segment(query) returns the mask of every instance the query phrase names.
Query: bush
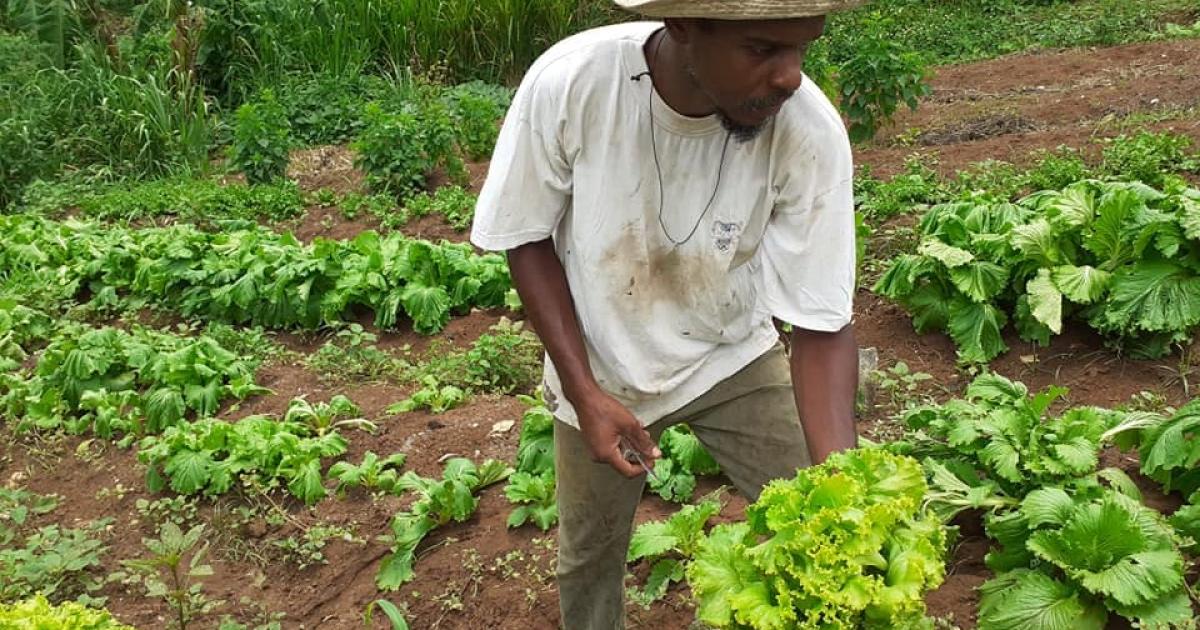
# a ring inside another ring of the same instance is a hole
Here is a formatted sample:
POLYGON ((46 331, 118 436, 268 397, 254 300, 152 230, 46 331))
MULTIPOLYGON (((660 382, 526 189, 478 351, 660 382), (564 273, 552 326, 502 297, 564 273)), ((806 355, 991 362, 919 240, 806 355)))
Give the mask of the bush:
POLYGON ((886 34, 883 25, 873 25, 870 34, 858 41, 854 56, 841 65, 837 74, 842 110, 850 121, 849 131, 852 142, 860 142, 872 138, 879 127, 893 116, 899 104, 903 103, 915 110, 919 99, 932 93, 925 81, 925 65, 920 56, 908 50, 904 43, 886 34))
POLYGON ((377 103, 368 104, 365 115, 366 127, 351 148, 356 152, 355 165, 366 173, 368 183, 374 192, 387 192, 404 199, 426 188, 427 179, 436 169, 443 168, 452 179, 465 180, 465 166, 456 151, 454 122, 446 106, 438 101, 431 99, 419 104, 414 104, 397 113, 388 113, 377 103))
POLYGON ((490 157, 499 133, 499 121, 503 116, 511 100, 511 93, 505 88, 476 81, 454 87, 446 91, 444 98, 453 110, 457 131, 457 141, 465 155, 472 160, 482 160, 490 157))
POLYGON ((232 163, 252 183, 265 183, 280 179, 284 176, 288 164, 290 143, 290 125, 283 109, 275 98, 273 90, 263 90, 257 102, 244 104, 237 109, 233 141, 229 154, 232 163))

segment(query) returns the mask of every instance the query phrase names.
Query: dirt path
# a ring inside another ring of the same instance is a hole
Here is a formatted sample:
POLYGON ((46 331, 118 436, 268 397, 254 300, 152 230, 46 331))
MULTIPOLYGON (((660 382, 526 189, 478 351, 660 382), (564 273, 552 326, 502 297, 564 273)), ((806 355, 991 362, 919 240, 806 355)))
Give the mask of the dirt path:
MULTIPOLYGON (((903 115, 881 138, 904 134, 924 144, 904 146, 885 140, 861 150, 858 159, 879 174, 895 172, 911 152, 938 159, 938 169, 946 174, 983 159, 1026 160, 1030 151, 1065 144, 1093 151, 1092 137, 1115 133, 1114 121, 1133 115, 1177 116, 1149 127, 1174 129, 1200 139, 1200 117, 1177 113, 1200 104, 1200 40, 1013 57, 938 70, 934 96, 918 112, 903 115)), ((283 628, 360 628, 362 610, 378 596, 373 579, 386 548, 376 540, 405 500, 351 491, 343 500, 324 501, 311 509, 288 503, 289 520, 281 524, 264 523, 260 515, 241 520, 226 501, 200 509, 212 532, 215 576, 205 581, 205 591, 245 624, 262 620, 261 611, 286 612, 283 628), (317 523, 351 529, 355 541, 334 540, 323 551, 328 562, 302 569, 280 560, 270 541, 317 523)), ((554 533, 505 527, 509 507, 499 486, 484 491, 479 513, 467 523, 438 530, 420 548, 415 580, 387 599, 408 604, 411 628, 551 630, 559 624, 553 577, 554 533)), ((303 394, 315 402, 344 392, 382 427, 376 434, 351 433, 349 459, 358 462, 365 451, 408 453, 407 468, 426 476, 439 475, 442 456, 513 458, 518 431, 493 431, 496 422, 519 419, 524 406, 513 398, 483 398, 440 416, 416 413, 387 417, 382 410, 408 392, 391 383, 341 385, 326 381, 301 364, 287 360, 265 367, 263 379, 278 394, 248 401, 234 415, 281 412, 291 396, 303 394)), ((67 523, 110 515, 117 523, 107 536, 106 572, 142 552, 140 538, 152 532, 136 510, 137 499, 158 499, 146 491, 133 453, 112 447, 80 449, 77 438, 30 446, 1 430, 0 480, 25 483, 32 491, 63 495, 60 510, 38 521, 67 523)), ((997 371, 1038 388, 1053 382, 1071 387, 1071 404, 1118 405, 1141 391, 1155 391, 1175 405, 1184 400, 1182 386, 1170 378, 1175 359, 1157 363, 1126 360, 1112 353, 1094 336, 1071 329, 1047 349, 1036 349, 1010 338, 1011 351, 992 365, 997 371)), ((954 368, 954 347, 944 335, 916 336, 904 311, 863 291, 857 300, 856 323, 861 345, 879 348, 883 366, 902 360, 953 392, 965 384, 954 368)), ((973 589, 989 577, 981 561, 988 546, 979 532, 967 527, 951 562, 947 584, 928 598, 931 615, 950 616, 964 628, 973 627, 977 598, 973 589)), ((308 190, 330 185, 345 193, 362 185, 343 151, 332 149, 304 153, 297 175, 308 190)), ((630 607, 630 628, 687 628, 693 614, 683 589, 673 589, 665 601, 647 610, 630 607)), ((109 585, 110 607, 123 620, 142 628, 164 628, 165 605, 109 585)), ((317 208, 291 227, 304 237, 347 237, 378 224, 317 208)), ((479 313, 453 322, 445 335, 456 345, 467 344, 501 316, 497 313, 479 313)), ((638 511, 639 521, 666 516, 675 507, 648 496, 638 511)), ((463 239, 430 218, 410 228, 412 234, 463 239)), ((381 333, 380 345, 391 349, 424 342, 408 333, 381 333)), ((291 349, 311 353, 322 340, 281 334, 291 349)), ((887 419, 873 413, 862 429, 871 433, 886 427, 887 419)), ((734 496, 722 517, 736 518, 745 502, 734 496)), ((476 164, 471 173, 477 181, 484 166, 476 164)), ((1119 455, 1108 455, 1114 463, 1129 466, 1119 455)), ((217 627, 213 616, 198 627, 217 627)))

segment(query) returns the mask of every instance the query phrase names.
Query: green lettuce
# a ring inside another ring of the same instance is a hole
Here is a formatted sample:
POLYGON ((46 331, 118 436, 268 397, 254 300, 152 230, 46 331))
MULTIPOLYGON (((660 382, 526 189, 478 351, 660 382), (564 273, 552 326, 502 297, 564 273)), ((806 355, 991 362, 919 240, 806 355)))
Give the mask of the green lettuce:
POLYGON ((773 481, 747 510, 745 522, 718 525, 698 543, 685 573, 697 601, 697 619, 714 627, 765 630, 873 627, 904 628, 930 627, 925 615, 924 593, 942 584, 947 535, 940 521, 919 511, 926 485, 921 466, 913 459, 873 448, 834 454, 822 465, 798 471, 794 479, 773 481))

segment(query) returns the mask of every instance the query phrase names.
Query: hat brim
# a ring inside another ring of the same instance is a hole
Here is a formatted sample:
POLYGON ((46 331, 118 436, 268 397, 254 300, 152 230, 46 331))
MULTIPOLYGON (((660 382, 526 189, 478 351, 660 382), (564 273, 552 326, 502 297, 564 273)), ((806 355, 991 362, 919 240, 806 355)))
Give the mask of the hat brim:
POLYGON ((730 20, 786 19, 819 16, 864 5, 868 0, 615 0, 616 4, 622 8, 650 17, 669 18, 704 18, 730 20))

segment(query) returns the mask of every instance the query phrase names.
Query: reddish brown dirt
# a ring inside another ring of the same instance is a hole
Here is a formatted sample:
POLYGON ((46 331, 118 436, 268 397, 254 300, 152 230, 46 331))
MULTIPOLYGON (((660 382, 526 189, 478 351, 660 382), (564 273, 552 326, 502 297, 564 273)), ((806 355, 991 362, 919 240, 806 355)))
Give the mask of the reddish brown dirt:
MULTIPOLYGON (((500 485, 483 490, 478 513, 466 522, 436 530, 419 548, 415 580, 394 594, 380 594, 373 579, 387 547, 375 538, 388 532, 388 521, 408 500, 354 491, 308 508, 275 494, 290 520, 275 525, 260 514, 243 523, 230 517, 231 506, 261 504, 263 499, 235 492, 219 502, 202 501, 201 520, 208 523, 214 576, 203 581, 207 596, 227 601, 215 614, 202 617, 197 627, 213 628, 223 612, 245 623, 261 623, 260 611, 285 612, 283 628, 361 628, 363 608, 380 596, 408 607, 411 628, 551 630, 560 626, 552 575, 555 533, 504 527, 509 510, 500 485), (318 522, 351 528, 358 542, 334 541, 323 550, 328 562, 299 570, 270 544, 318 522)), ((1065 144, 1094 151, 1092 135, 1109 133, 1111 116, 1193 105, 1200 90, 1200 42, 1191 41, 1021 56, 938 70, 934 98, 915 114, 904 114, 883 138, 911 130, 943 132, 942 145, 915 148, 880 142, 858 153, 879 175, 897 171, 911 151, 939 158, 938 168, 947 174, 984 159, 1026 160, 1030 151, 1065 144), (975 140, 954 134, 955 128, 998 132, 975 140)), ((225 411, 230 419, 257 413, 280 414, 294 395, 318 402, 339 393, 348 395, 379 428, 376 433, 348 432, 348 459, 358 462, 365 452, 408 454, 405 468, 429 477, 440 473, 439 460, 448 455, 512 460, 520 428, 493 432, 495 423, 520 419, 524 405, 510 397, 479 397, 464 407, 437 416, 421 412, 390 416, 383 409, 408 394, 411 387, 392 382, 347 384, 324 378, 291 356, 264 367, 259 380, 276 394, 250 399, 225 411)), ((70 526, 107 515, 117 523, 105 536, 104 573, 119 569, 120 561, 144 555, 141 538, 154 532, 134 508, 137 499, 159 499, 146 490, 134 452, 94 443, 81 450, 79 438, 34 442, 0 428, 0 481, 63 496, 59 509, 32 522, 33 526, 54 522, 70 526)), ((1185 399, 1180 385, 1169 380, 1174 361, 1140 362, 1119 357, 1087 332, 1070 328, 1048 348, 1038 349, 1010 337, 1011 351, 993 363, 994 370, 1038 388, 1054 383, 1071 387, 1070 404, 1118 405, 1142 390, 1155 391, 1177 406, 1185 399)), ((861 290, 855 313, 860 345, 877 347, 884 367, 900 361, 934 376, 931 393, 941 396, 959 392, 967 379, 956 370, 953 344, 943 335, 916 336, 904 311, 861 290)), ((944 585, 927 597, 930 613, 974 628, 978 596, 974 590, 990 576, 982 562, 988 546, 977 521, 963 519, 944 585)), ((329 186, 342 193, 361 190, 361 175, 354 172, 344 151, 334 147, 297 153, 291 173, 307 191, 329 186)), ((165 604, 114 584, 104 590, 117 617, 140 628, 164 628, 169 611, 165 604)), ((688 628, 693 614, 686 588, 675 586, 665 600, 647 610, 629 607, 629 628, 688 628)), ((347 221, 338 212, 314 209, 294 228, 301 238, 350 236, 375 225, 369 220, 347 221)), ((459 348, 468 344, 501 317, 497 311, 457 316, 437 339, 459 348)), ((379 346, 399 356, 420 356, 436 345, 429 338, 402 330, 379 333, 379 346)), ((307 355, 322 346, 325 335, 281 333, 276 337, 291 351, 307 355)), ((675 507, 648 495, 638 510, 638 522, 669 516, 675 507)), ((861 431, 872 436, 889 431, 891 421, 877 409, 862 422, 861 431)), ((1134 476, 1152 504, 1168 512, 1179 498, 1155 496, 1152 484, 1134 476)), ((1156 130, 1168 126, 1200 138, 1195 116, 1153 125, 1156 130)), ((1127 455, 1109 451, 1103 462, 1135 473, 1137 463, 1127 455)), ((408 228, 425 237, 452 237, 439 226, 418 222, 408 228)), ((734 494, 720 518, 737 519, 746 502, 734 494)), ((477 190, 487 165, 471 165, 472 190, 477 190)), ((702 480, 701 492, 712 490, 721 480, 702 480)), ((633 573, 645 576, 645 566, 634 566, 633 573)))
POLYGON ((938 161, 936 168, 945 176, 972 163, 993 158, 1021 164, 1029 161, 1032 153, 1040 149, 1051 150, 1063 144, 1085 150, 1086 155, 1098 154, 1094 139, 1142 129, 1160 131, 1169 129, 1200 141, 1200 125, 1195 114, 1179 113, 1200 105, 1200 43, 1196 39, 1036 54, 1019 54, 985 62, 939 68, 932 79, 933 95, 915 112, 903 111, 875 142, 857 154, 860 163, 870 165, 876 176, 890 176, 902 166, 904 157, 915 154, 938 161), (1119 121, 1132 113, 1177 118, 1123 130, 1119 121), (904 143, 895 140, 901 134, 912 138, 904 143), (923 139, 934 146, 920 146, 923 139))

